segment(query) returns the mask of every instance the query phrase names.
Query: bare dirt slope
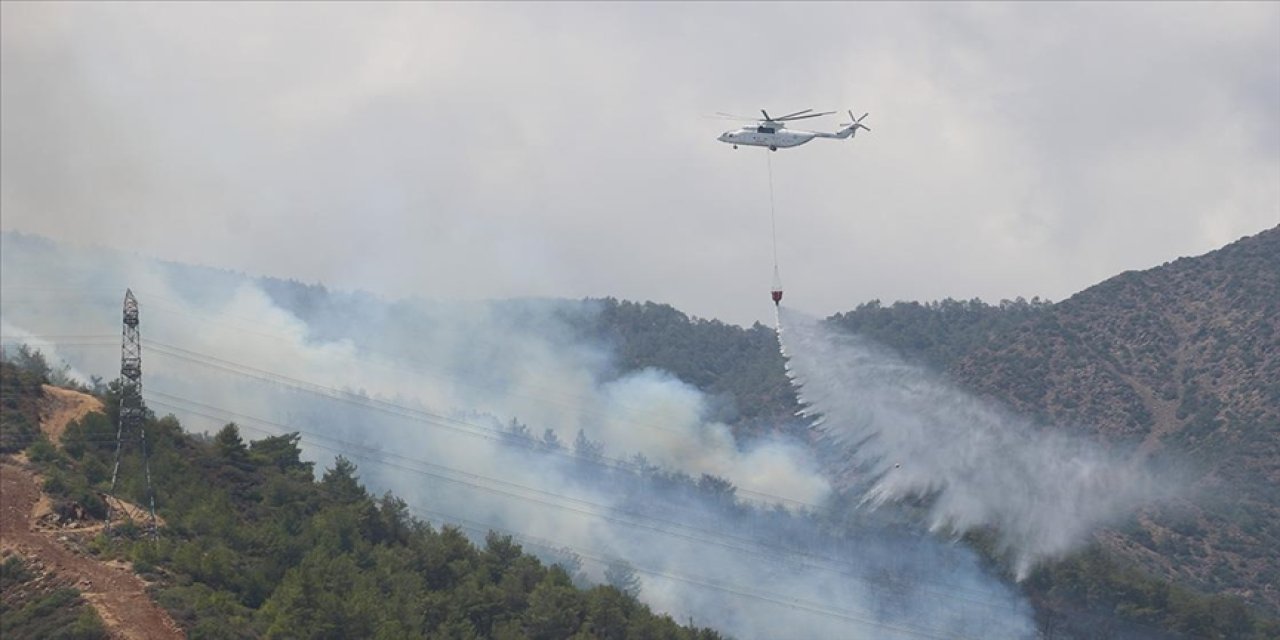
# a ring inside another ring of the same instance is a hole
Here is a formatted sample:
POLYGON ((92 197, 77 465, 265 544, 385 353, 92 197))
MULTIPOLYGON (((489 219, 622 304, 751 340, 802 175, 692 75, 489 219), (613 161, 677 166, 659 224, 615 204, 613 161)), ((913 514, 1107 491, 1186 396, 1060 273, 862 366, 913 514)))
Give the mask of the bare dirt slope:
POLYGON ((42 386, 44 396, 41 408, 40 427, 53 443, 58 444, 68 425, 92 412, 100 412, 104 410, 103 404, 95 396, 46 384, 42 386))
MULTIPOLYGON (((78 548, 79 539, 101 528, 101 522, 79 527, 51 528, 47 526, 50 500, 42 491, 40 478, 18 461, 0 458, 0 549, 11 550, 36 561, 44 570, 70 582, 95 609, 114 638, 133 640, 161 640, 183 638, 184 634, 164 610, 148 596, 145 584, 126 563, 101 561, 88 555, 78 548)), ((40 412, 40 427, 54 443, 58 443, 68 424, 91 412, 103 410, 103 404, 91 395, 45 385, 40 412)), ((116 505, 117 510, 139 511, 134 505, 116 505)))
MULTIPOLYGON (((60 445, 62 436, 70 424, 94 412, 103 412, 105 408, 101 401, 93 395, 46 384, 42 388, 42 396, 40 406, 40 428, 55 445, 60 445)), ((73 523, 58 522, 52 511, 52 502, 47 495, 42 494, 35 509, 34 516, 39 527, 57 526, 66 531, 88 532, 93 533, 103 528, 103 522, 73 523)), ((111 509, 113 524, 122 513, 125 519, 140 522, 150 518, 149 512, 140 506, 114 496, 104 496, 111 509)), ((158 525, 163 526, 163 520, 157 519, 158 525)))
POLYGON ((164 640, 184 637, 177 625, 146 593, 145 584, 126 564, 102 562, 72 548, 72 538, 66 533, 55 530, 38 530, 34 517, 35 507, 42 494, 35 474, 8 460, 0 462, 0 548, 13 550, 29 558, 38 558, 47 570, 72 581, 97 611, 114 637, 132 640, 164 640))

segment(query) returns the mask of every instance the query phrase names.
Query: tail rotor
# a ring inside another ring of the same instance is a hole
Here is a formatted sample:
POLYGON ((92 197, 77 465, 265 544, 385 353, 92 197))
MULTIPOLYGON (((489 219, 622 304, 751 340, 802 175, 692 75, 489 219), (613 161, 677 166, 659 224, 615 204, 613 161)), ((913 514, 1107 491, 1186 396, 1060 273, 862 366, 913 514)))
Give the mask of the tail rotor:
POLYGON ((847 111, 852 122, 846 123, 842 123, 840 126, 849 130, 849 136, 851 137, 855 136, 858 129, 862 129, 870 131, 870 128, 862 124, 862 120, 866 118, 870 113, 865 113, 860 117, 855 118, 851 110, 847 111))

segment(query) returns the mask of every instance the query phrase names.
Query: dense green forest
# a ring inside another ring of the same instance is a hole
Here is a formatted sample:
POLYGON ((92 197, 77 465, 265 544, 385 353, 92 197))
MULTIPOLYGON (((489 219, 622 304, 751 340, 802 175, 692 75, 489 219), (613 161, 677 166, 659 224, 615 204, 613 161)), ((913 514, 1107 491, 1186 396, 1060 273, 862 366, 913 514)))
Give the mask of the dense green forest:
MULTIPOLYGON (((1273 229, 1205 256, 1183 259, 1148 271, 1125 273, 1054 305, 1037 299, 987 304, 976 301, 867 303, 829 319, 833 326, 870 336, 977 393, 1059 428, 1080 429, 1107 443, 1182 454, 1196 461, 1210 509, 1186 504, 1144 512, 1104 533, 1092 547, 1039 569, 1022 586, 1047 637, 1280 638, 1274 611, 1280 497, 1274 484, 1280 404, 1280 351, 1273 349, 1280 324, 1280 229, 1273 229)), ((161 507, 169 526, 154 549, 125 541, 100 547, 99 554, 132 556, 162 580, 161 592, 175 615, 193 626, 201 620, 244 619, 220 627, 265 634, 281 606, 264 607, 294 569, 301 571, 301 556, 283 570, 264 560, 265 577, 253 578, 261 550, 292 535, 321 538, 319 517, 377 523, 393 498, 364 496, 354 505, 327 501, 326 483, 334 472, 357 483, 354 468, 330 469, 319 483, 298 465, 297 446, 269 439, 247 444, 222 433, 227 445, 184 436, 171 418, 149 422, 169 470, 190 455, 184 471, 205 484, 241 488, 202 506, 188 496, 161 507), (272 529, 272 491, 305 497, 304 528, 283 532, 272 529), (178 549, 187 549, 185 562, 217 568, 218 557, 233 563, 235 578, 224 585, 190 567, 178 571, 178 549)), ((743 328, 688 316, 666 305, 607 300, 548 301, 578 338, 608 346, 620 374, 642 367, 661 367, 713 397, 713 410, 745 440, 763 429, 804 427, 791 418, 795 403, 771 329, 759 325, 743 328)), ((47 469, 51 490, 97 514, 102 508, 94 490, 107 472, 101 443, 92 442, 110 429, 91 418, 74 430, 91 432, 61 452, 37 441, 27 452, 47 469)), ((319 285, 264 279, 259 281, 276 301, 308 321, 344 313, 348 302, 390 316, 406 310, 359 294, 336 294, 319 285)), ((37 430, 31 414, 35 380, 7 374, 1 449, 14 452, 30 445, 37 430)), ((355 544, 347 555, 362 570, 376 566, 378 554, 355 544)), ((356 528, 369 549, 400 546, 379 538, 378 528, 356 528)), ((424 540, 439 540, 446 532, 409 518, 424 540)), ((29 351, 27 366, 58 373, 29 351)), ((983 536, 970 536, 969 543, 983 551, 983 536)), ((355 317, 331 326, 360 326, 355 317)), ((512 302, 507 311, 520 314, 524 305, 512 302)))
POLYGON ((46 378, 47 364, 40 352, 31 350, 24 346, 10 353, 6 351, 4 359, 0 359, 3 367, 3 386, 0 391, 0 453, 12 453, 23 450, 33 441, 40 430, 38 421, 41 386, 46 378))
MULTIPOLYGON (((609 345, 621 371, 655 366, 671 372, 731 408, 718 416, 730 422, 743 440, 767 428, 804 428, 793 416, 796 398, 786 378, 773 329, 759 325, 746 328, 690 317, 667 305, 606 299, 564 303, 563 316, 581 338, 609 345)), ((1201 638, 1270 637, 1277 635, 1275 621, 1251 608, 1240 614, 1240 599, 1196 580, 1187 580, 1119 554, 1114 549, 1099 544, 1045 567, 1021 587, 1036 608, 1039 624, 1061 637, 1089 636, 1091 629, 1110 628, 1116 637, 1201 638)), ((1039 374, 1054 358, 1031 359, 1008 353, 1000 362, 977 370, 966 363, 1004 349, 1020 335, 1056 335, 1063 330, 1062 303, 1020 298, 989 305, 981 301, 896 302, 886 306, 875 300, 828 319, 840 330, 866 335, 900 352, 906 359, 944 373, 961 385, 1002 401, 1028 390, 1031 383, 1046 387, 1039 374), (1007 374, 1004 388, 994 389, 983 380, 996 369, 1007 374)), ((1152 538, 1132 522, 1123 533, 1148 544, 1153 552, 1187 560, 1195 554, 1194 540, 1173 537, 1152 538)), ((277 295, 287 301, 285 292, 314 309, 326 298, 322 287, 276 281, 277 295)), ((1017 405, 1023 412, 1046 423, 1053 422, 1055 407, 1042 403, 1017 405)), ((1182 523, 1178 530, 1193 533, 1202 526, 1182 515, 1169 518, 1182 523)), ((1091 353, 1088 338, 1078 338, 1072 343, 1079 353, 1091 353)), ((1140 405, 1126 409, 1122 419, 1128 422, 1143 411, 1140 405)), ((1246 516, 1241 523, 1256 530, 1256 517, 1246 516)))
MULTIPOLYGON (((1069 638, 1107 627, 1115 637, 1161 637, 1160 630, 1175 636, 1219 638, 1280 637, 1280 622, 1244 606, 1240 598, 1219 592, 1227 578, 1219 571, 1217 588, 1190 582, 1219 595, 1203 595, 1164 572, 1152 570, 1103 546, 1097 545, 1043 568, 1021 586, 1036 607, 1042 628, 1069 638)), ((1000 348, 1035 325, 1038 335, 1065 321, 1052 318, 1063 311, 1058 306, 1034 297, 990 304, 979 301, 899 302, 887 306, 874 301, 828 319, 844 331, 865 335, 894 348, 913 361, 951 375, 958 382, 1001 398, 999 391, 982 385, 978 371, 963 368, 967 361, 1000 348)), ((675 343, 693 342, 698 334, 724 331, 722 343, 748 343, 758 326, 746 330, 690 319, 668 306, 605 301, 608 329, 602 332, 623 346, 622 353, 638 353, 631 361, 637 366, 662 366, 678 371, 698 371, 701 348, 666 351, 654 347, 651 352, 667 356, 643 355, 665 336, 675 343)), ((1153 539, 1143 528, 1131 524, 1125 531, 1153 551, 1175 558, 1191 558, 1197 553, 1194 538, 1208 527, 1184 512, 1169 508, 1167 517, 1177 535, 1153 539)), ((780 362, 773 362, 777 348, 753 350, 740 348, 719 350, 735 359, 714 374, 732 377, 737 370, 780 372, 780 362)), ((1246 504, 1233 513, 1207 520, 1221 527, 1240 526, 1261 536, 1266 515, 1246 504)), ((750 408, 755 395, 740 392, 738 383, 717 378, 714 388, 690 372, 681 377, 702 387, 732 394, 746 416, 767 411, 750 408)), ((1051 421, 1053 406, 1034 405, 1023 408, 1030 414, 1051 421)), ((1241 435, 1256 448, 1267 430, 1255 428, 1241 435)), ((1275 546, 1237 547, 1241 553, 1263 552, 1275 546)), ((1088 337, 1076 341, 1080 350, 1088 350, 1088 337)), ((1199 404, 1221 408, 1211 397, 1199 404)), ((1199 370, 1214 372, 1214 363, 1205 363, 1199 370)), ((1260 269, 1254 271, 1264 278, 1275 270, 1260 269)), ((1184 411, 1195 428, 1194 411, 1184 411)), ((1021 362, 1006 355, 1005 364, 1021 362)), ((1236 277, 1236 286, 1244 286, 1245 279, 1236 277)), ((1190 382, 1195 368, 1184 372, 1190 382)), ((770 348, 777 343, 769 331, 770 348)), ((1007 388, 1017 389, 1010 378, 1007 388)))
MULTIPOLYGON (((154 596, 193 638, 306 637, 716 638, 714 631, 685 628, 634 600, 634 578, 622 565, 610 579, 614 586, 576 587, 572 578, 576 562, 547 567, 508 538, 491 532, 480 549, 455 527, 436 528, 414 517, 407 504, 392 495, 370 496, 359 483, 357 466, 341 457, 316 480, 312 464, 301 461, 297 433, 245 442, 234 424, 205 439, 186 435, 172 416, 147 421, 154 481, 165 488, 159 538, 152 542, 143 522, 117 527, 113 537, 98 536, 89 543, 89 551, 102 557, 130 559, 139 573, 156 584, 154 596)), ((1046 637, 1217 638, 1271 638, 1280 633, 1280 623, 1263 618, 1231 596, 1206 597, 1115 561, 1098 547, 1036 571, 1022 587, 1037 609, 1037 623, 1046 637)), ((68 427, 59 450, 32 429, 42 377, 3 363, 6 426, 22 429, 29 457, 42 469, 57 512, 68 518, 105 516, 105 505, 99 496, 108 478, 114 434, 112 415, 92 414, 68 427)), ((69 638, 91 638, 101 631, 71 588, 11 606, 12 637, 47 637, 51 628, 69 638)), ((140 503, 145 499, 137 454, 129 453, 122 463, 123 494, 140 503)), ((5 564, 6 586, 30 576, 15 559, 5 564)), ((107 386, 106 406, 114 406, 114 386, 107 386)), ((974 535, 970 544, 981 550, 988 541, 974 535)))
MULTIPOLYGON (((479 548, 459 528, 434 526, 414 516, 407 504, 393 495, 371 496, 359 482, 356 465, 341 457, 316 480, 312 464, 301 461, 297 433, 245 442, 234 424, 206 439, 186 435, 175 418, 149 416, 146 425, 153 481, 166 489, 158 514, 165 523, 153 541, 144 522, 116 526, 112 535, 93 538, 88 549, 99 557, 131 560, 135 570, 154 583, 154 597, 193 638, 633 638, 718 639, 714 631, 680 626, 668 617, 655 614, 626 591, 636 579, 622 566, 613 570, 615 583, 583 589, 572 583, 573 566, 545 565, 509 537, 491 532, 479 548)), ((55 497, 54 511, 72 516, 80 506, 89 517, 103 518, 106 508, 99 495, 109 478, 115 436, 114 415, 92 413, 67 428, 59 449, 35 432, 23 431, 29 457, 45 476, 45 489, 55 497)), ((40 382, 9 363, 2 364, 6 416, 16 426, 34 424, 40 382)), ((122 460, 122 496, 145 504, 140 455, 132 451, 122 460)), ((6 637, 45 637, 42 626, 15 627, 6 637)), ((5 565, 6 576, 22 577, 21 567, 5 565)), ((113 384, 104 400, 107 407, 115 407, 113 384)), ((57 596, 69 602, 74 592, 57 596)))

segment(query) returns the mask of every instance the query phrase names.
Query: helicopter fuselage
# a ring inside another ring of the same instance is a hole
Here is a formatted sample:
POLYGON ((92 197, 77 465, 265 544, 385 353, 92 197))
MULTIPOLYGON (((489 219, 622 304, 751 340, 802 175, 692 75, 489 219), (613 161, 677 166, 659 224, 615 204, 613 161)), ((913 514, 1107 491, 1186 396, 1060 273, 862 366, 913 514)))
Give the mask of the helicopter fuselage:
POLYGON ((797 130, 762 125, 745 127, 723 133, 717 139, 728 144, 766 147, 773 149, 795 147, 806 143, 819 136, 817 132, 797 130))

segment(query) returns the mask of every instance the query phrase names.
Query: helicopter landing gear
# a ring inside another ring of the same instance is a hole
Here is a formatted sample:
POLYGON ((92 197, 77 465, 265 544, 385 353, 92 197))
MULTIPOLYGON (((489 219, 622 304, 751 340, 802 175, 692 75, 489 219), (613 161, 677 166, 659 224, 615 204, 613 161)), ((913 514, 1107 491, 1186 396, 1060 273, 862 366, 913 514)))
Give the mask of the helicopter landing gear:
POLYGON ((735 143, 735 145, 733 145, 733 149, 738 149, 738 147, 735 143))
POLYGON ((770 151, 777 151, 777 147, 772 145, 769 147, 770 151))

